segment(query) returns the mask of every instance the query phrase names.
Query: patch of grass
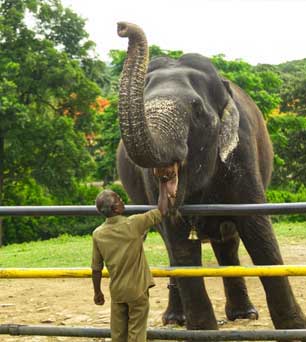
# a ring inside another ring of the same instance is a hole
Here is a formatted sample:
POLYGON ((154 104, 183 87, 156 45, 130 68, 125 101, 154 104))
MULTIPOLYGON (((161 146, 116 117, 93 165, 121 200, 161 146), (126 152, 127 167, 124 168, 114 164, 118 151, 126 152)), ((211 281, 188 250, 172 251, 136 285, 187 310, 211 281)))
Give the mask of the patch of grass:
POLYGON ((162 239, 158 232, 150 232, 147 236, 146 240, 144 244, 144 248, 145 252, 149 265, 160 266, 168 266, 169 264, 167 252, 166 248, 162 239))
MULTIPOLYGON (((0 248, 0 267, 90 267, 91 261, 91 257, 92 243, 90 235, 81 237, 75 236, 63 235, 58 238, 52 239, 45 241, 41 241, 10 245, 0 248)), ((150 232, 144 244, 145 251, 148 261, 151 266, 169 266, 168 258, 165 246, 159 234, 155 232, 150 232)), ((294 223, 276 223, 273 225, 278 240, 282 243, 296 243, 306 239, 306 222, 298 222, 294 223)), ((203 256, 203 264, 206 265, 215 260, 210 244, 202 244, 203 256)), ((242 247, 241 252, 246 253, 242 247)))
POLYGON ((285 240, 289 242, 299 242, 306 239, 306 222, 280 222, 278 223, 274 223, 273 226, 274 230, 279 241, 285 241, 285 240))
POLYGON ((90 266, 91 256, 91 236, 81 236, 83 237, 76 236, 62 235, 60 237, 44 241, 40 241, 18 244, 14 244, 6 246, 0 249, 0 267, 86 267, 90 266))

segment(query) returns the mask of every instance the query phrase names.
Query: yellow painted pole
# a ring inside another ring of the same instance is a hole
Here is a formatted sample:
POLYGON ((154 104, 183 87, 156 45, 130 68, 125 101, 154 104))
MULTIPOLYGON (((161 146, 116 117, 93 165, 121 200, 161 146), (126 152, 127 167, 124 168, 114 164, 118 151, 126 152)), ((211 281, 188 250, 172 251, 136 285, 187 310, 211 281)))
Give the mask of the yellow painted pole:
MULTIPOLYGON (((214 268, 194 267, 164 267, 166 268, 151 267, 151 271, 154 277, 234 277, 247 277, 284 276, 306 276, 306 265, 278 265, 276 266, 254 266, 250 267, 236 266, 218 267, 214 268)), ((86 278, 91 277, 91 268, 0 268, 0 278, 86 278)), ((109 277, 107 270, 103 270, 103 277, 109 277)))

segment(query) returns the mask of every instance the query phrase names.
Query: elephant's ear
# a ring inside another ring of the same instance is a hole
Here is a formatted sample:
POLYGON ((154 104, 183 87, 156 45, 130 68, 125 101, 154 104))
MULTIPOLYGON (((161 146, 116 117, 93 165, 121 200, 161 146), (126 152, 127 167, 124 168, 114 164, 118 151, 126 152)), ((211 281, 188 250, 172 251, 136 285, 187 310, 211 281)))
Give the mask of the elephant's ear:
MULTIPOLYGON (((239 112, 231 96, 231 90, 230 88, 228 99, 229 99, 227 104, 223 111, 221 118, 221 124, 219 136, 219 154, 222 162, 226 162, 227 159, 237 146, 239 141, 239 137, 238 133, 239 127, 239 116, 240 118, 239 112)), ((226 88, 229 87, 229 82, 225 80, 224 84, 226 88)))

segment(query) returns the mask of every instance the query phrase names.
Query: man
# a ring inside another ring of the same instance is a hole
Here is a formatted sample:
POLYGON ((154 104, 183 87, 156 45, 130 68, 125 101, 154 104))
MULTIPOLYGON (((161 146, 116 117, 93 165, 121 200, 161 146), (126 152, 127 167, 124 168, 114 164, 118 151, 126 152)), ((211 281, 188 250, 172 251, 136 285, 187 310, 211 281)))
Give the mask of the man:
POLYGON ((122 216, 125 207, 120 197, 114 192, 110 190, 105 190, 97 196, 96 205, 98 212, 107 217, 106 221, 93 232, 92 278, 94 290, 94 302, 98 305, 103 305, 105 301, 104 296, 101 290, 101 272, 105 263, 110 275, 111 313, 111 333, 113 342, 142 342, 146 341, 146 331, 149 308, 149 288, 155 285, 143 250, 143 238, 149 227, 153 226, 161 222, 162 216, 160 209, 151 210, 143 214, 134 215, 129 217, 122 216))

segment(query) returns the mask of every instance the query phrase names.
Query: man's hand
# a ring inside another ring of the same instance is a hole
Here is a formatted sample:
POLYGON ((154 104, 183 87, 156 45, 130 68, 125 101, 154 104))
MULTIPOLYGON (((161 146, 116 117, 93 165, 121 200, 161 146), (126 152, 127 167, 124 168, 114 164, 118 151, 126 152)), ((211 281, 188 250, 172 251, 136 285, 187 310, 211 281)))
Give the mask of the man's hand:
POLYGON ((104 305, 105 302, 104 295, 101 291, 96 293, 95 292, 94 299, 94 303, 97 305, 104 305))
POLYGON ((105 301, 104 296, 101 290, 101 281, 102 275, 101 270, 92 270, 92 278, 94 290, 94 303, 97 305, 103 305, 105 301))

